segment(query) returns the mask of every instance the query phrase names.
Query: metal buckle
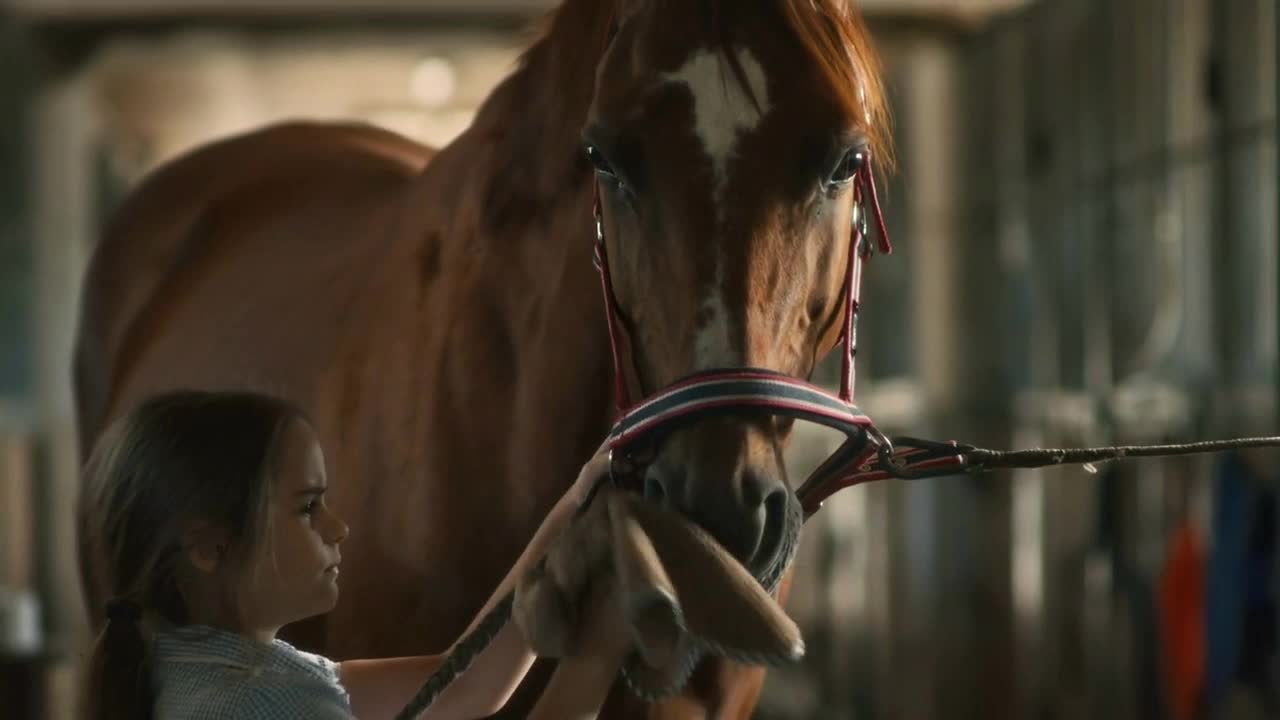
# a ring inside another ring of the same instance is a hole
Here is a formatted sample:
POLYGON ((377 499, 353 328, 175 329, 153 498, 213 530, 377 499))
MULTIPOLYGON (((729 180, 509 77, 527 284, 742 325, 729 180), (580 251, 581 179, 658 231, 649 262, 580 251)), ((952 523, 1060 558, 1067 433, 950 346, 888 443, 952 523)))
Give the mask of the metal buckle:
POLYGON ((868 236, 868 214, 861 201, 855 200, 852 207, 852 216, 851 223, 857 244, 856 251, 861 257, 865 258, 871 255, 874 251, 868 236))
POLYGON ((642 467, 629 452, 624 451, 620 452, 616 449, 610 449, 609 454, 609 477, 615 488, 622 490, 639 490, 642 485, 642 467))

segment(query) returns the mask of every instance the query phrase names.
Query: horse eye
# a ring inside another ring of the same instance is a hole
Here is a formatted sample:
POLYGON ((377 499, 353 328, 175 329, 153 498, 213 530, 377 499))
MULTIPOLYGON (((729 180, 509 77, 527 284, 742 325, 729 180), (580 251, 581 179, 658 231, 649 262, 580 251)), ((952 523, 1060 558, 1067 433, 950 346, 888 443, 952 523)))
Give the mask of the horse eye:
POLYGON ((855 178, 859 171, 865 163, 866 151, 864 147, 857 147, 847 151, 833 170, 828 180, 829 185, 836 186, 846 184, 855 178))
POLYGON ((599 173, 612 177, 616 177, 616 173, 611 165, 600 150, 595 146, 589 144, 585 146, 585 151, 588 159, 599 173))

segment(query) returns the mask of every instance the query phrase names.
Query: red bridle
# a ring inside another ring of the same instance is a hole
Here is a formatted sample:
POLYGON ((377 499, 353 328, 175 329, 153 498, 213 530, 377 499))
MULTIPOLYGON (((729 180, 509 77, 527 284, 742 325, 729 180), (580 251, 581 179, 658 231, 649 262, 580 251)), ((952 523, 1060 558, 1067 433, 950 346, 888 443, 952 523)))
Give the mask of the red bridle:
MULTIPOLYGON (((798 492, 808 514, 816 510, 824 498, 839 489, 886 472, 871 460, 894 461, 893 445, 854 404, 857 317, 859 313, 862 269, 874 252, 868 238, 868 215, 874 218, 879 235, 879 249, 884 255, 892 252, 880 205, 869 155, 864 155, 854 178, 851 240, 844 280, 843 321, 840 337, 842 363, 839 393, 835 395, 801 380, 767 369, 739 367, 708 370, 680 380, 633 404, 630 399, 625 368, 622 326, 608 261, 599 183, 593 184, 593 210, 596 234, 594 258, 600 277, 613 362, 616 421, 610 435, 611 450, 624 453, 686 422, 709 415, 752 410, 813 421, 844 431, 847 442, 811 476, 798 492)), ((952 444, 931 444, 927 447, 914 446, 897 454, 899 462, 911 457, 913 466, 921 470, 961 464, 952 444)), ((638 463, 614 461, 615 479, 639 471, 638 463)))

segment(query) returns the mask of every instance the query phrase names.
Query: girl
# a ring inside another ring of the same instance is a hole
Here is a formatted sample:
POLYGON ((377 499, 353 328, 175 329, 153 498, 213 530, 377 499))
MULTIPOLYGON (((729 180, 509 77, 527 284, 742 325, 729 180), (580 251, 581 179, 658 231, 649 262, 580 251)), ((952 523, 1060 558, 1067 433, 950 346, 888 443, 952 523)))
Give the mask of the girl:
MULTIPOLYGON (((152 718, 306 718, 319 720, 391 717, 447 655, 341 662, 300 651, 275 637, 281 626, 331 610, 337 602, 341 545, 349 529, 325 504, 325 462, 312 427, 297 410, 275 399, 252 394, 179 392, 153 398, 113 425, 99 441, 88 462, 81 508, 93 554, 83 558, 112 592, 106 622, 91 655, 86 700, 93 720, 152 718)), ((516 623, 508 623, 470 668, 442 694, 424 718, 476 718, 499 711, 535 659, 516 623)), ((487 612, 542 555, 607 466, 606 455, 598 452, 548 517, 478 617, 487 612)))

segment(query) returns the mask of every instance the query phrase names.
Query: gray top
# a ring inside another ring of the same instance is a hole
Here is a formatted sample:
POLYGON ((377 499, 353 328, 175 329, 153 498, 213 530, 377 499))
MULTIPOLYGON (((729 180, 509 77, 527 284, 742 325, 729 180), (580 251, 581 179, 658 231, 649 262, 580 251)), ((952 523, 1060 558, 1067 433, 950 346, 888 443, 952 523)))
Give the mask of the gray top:
POLYGON ((228 718, 251 720, 281 719, 352 720, 352 714, 348 695, 338 679, 337 664, 326 658, 299 650, 279 639, 267 646, 231 632, 206 626, 186 626, 157 633, 152 652, 152 678, 156 695, 155 716, 158 720, 222 720, 228 718))

